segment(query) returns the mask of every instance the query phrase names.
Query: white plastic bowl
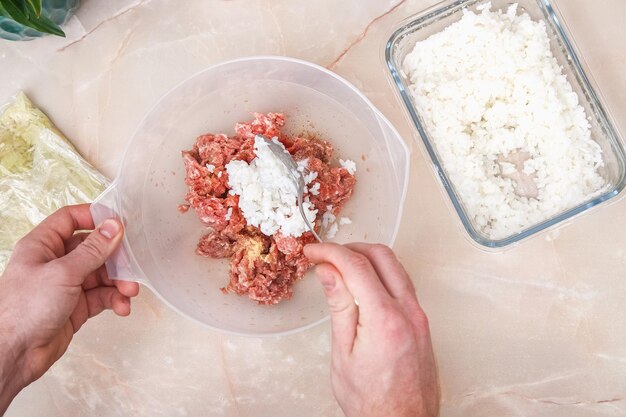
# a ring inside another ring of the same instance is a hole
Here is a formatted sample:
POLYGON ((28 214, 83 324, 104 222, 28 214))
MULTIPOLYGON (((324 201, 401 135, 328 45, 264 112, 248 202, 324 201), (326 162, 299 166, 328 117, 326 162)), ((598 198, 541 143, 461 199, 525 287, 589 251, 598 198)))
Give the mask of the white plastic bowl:
POLYGON ((191 148, 197 136, 207 132, 233 134, 235 122, 251 120, 253 112, 283 112, 287 115, 285 131, 290 133, 315 132, 335 145, 337 157, 357 161, 357 186, 342 215, 352 218, 353 224, 341 227, 335 242, 361 241, 393 244, 398 228, 407 187, 408 151, 403 141, 389 121, 356 88, 335 74, 311 63, 285 57, 251 57, 218 64, 191 77, 166 94, 146 115, 128 146, 116 181, 91 207, 96 223, 114 215, 121 217, 125 227, 124 247, 106 264, 110 277, 136 281, 150 288, 176 311, 213 329, 240 335, 272 335, 289 333, 316 325, 327 318, 326 302, 320 286, 309 274, 295 285, 293 298, 272 306, 259 305, 245 297, 222 293, 219 289, 228 283, 228 260, 214 260, 195 255, 198 238, 206 231, 192 210, 184 215, 178 212, 177 205, 183 203, 187 188, 184 183, 184 169, 180 151, 191 148))

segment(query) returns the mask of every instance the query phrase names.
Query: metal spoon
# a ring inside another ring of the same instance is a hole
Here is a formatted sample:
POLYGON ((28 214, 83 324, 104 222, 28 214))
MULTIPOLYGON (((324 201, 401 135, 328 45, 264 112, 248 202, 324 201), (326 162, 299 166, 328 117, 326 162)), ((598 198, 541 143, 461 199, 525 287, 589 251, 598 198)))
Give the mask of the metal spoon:
POLYGON ((281 146, 277 144, 267 137, 260 135, 256 135, 265 141, 272 152, 285 166, 289 171, 297 189, 297 195, 299 211, 307 226, 316 239, 322 244, 322 240, 315 231, 314 228, 305 215, 303 205, 303 199, 304 189, 306 185, 302 173, 298 169, 298 165, 293 159, 290 153, 281 146))

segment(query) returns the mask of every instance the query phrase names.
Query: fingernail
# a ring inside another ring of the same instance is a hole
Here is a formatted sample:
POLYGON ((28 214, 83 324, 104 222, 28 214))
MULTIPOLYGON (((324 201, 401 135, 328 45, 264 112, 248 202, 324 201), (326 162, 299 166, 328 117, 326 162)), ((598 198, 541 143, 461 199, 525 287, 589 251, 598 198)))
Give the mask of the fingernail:
POLYGON ((111 239, 119 234, 121 228, 118 222, 112 219, 107 219, 100 225, 99 231, 105 238, 111 239))
POLYGON ((327 290, 332 290, 336 285, 336 277, 332 274, 325 274, 327 273, 319 274, 318 272, 318 278, 323 287, 327 290))

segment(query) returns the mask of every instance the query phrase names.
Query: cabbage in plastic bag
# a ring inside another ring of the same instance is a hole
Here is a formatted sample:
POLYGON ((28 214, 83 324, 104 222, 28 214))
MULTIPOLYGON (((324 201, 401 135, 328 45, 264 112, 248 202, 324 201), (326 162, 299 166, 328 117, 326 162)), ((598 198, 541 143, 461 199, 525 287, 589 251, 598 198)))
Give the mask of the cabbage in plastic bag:
POLYGON ((62 206, 93 201, 106 187, 108 180, 81 157, 74 148, 52 124, 45 114, 33 106, 25 94, 19 92, 14 102, 7 106, 0 117, 0 275, 4 269, 15 243, 46 217, 62 206))

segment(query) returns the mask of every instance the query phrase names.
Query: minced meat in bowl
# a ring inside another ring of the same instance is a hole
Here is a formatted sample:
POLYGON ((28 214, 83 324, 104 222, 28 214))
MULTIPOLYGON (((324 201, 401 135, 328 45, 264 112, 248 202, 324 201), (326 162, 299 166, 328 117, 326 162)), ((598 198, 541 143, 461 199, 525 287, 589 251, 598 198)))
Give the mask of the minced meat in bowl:
MULTIPOLYGON (((323 225, 333 232, 338 226, 336 222, 322 224, 330 217, 335 220, 353 193, 356 182, 354 161, 341 161, 341 166, 332 166, 334 150, 330 142, 310 134, 291 136, 280 132, 285 124, 284 113, 255 113, 253 121, 236 123, 235 135, 217 134, 205 134, 198 137, 192 149, 182 152, 186 172, 185 183, 188 187, 186 202, 177 208, 186 213, 191 207, 206 230, 195 249, 198 255, 214 259, 229 258, 230 262, 228 284, 221 288, 223 292, 244 295, 261 304, 276 304, 292 296, 294 282, 302 278, 311 265, 303 253, 304 246, 315 241, 313 234, 308 230, 297 206, 296 187, 287 169, 268 148, 265 139, 270 137, 291 154, 305 180, 304 210, 308 219, 320 233, 323 225)), ((342 223, 352 223, 348 218, 342 218, 342 223)), ((334 233, 325 233, 330 239, 334 233)))

